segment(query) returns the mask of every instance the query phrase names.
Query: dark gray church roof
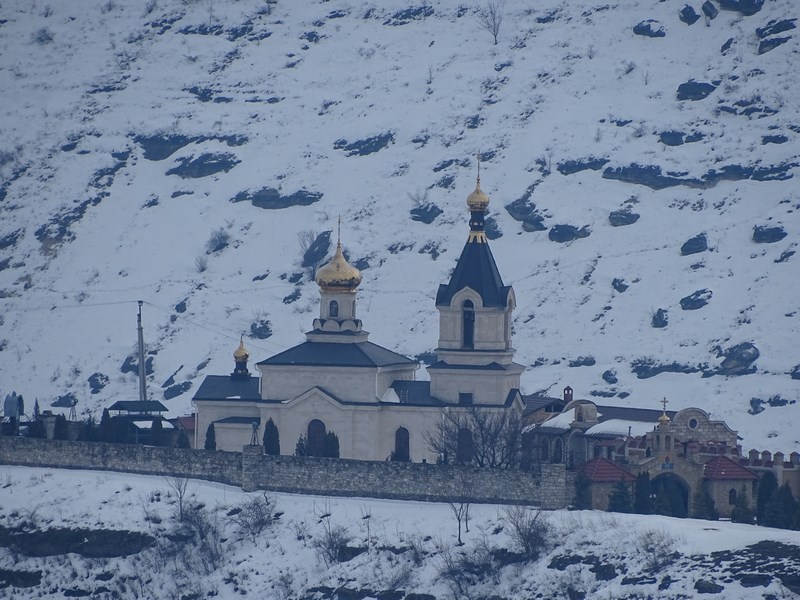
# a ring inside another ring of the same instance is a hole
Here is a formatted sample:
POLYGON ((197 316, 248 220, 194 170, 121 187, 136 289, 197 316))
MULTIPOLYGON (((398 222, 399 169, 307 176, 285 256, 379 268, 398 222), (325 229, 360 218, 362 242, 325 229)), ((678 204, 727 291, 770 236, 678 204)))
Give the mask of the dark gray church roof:
POLYGON ((253 422, 260 424, 261 419, 258 417, 232 416, 228 417, 214 421, 214 423, 229 424, 245 424, 252 425, 253 422))
MULTIPOLYGON (((597 405, 598 418, 598 422, 603 422, 611 419, 656 423, 662 414, 662 410, 627 407, 605 406, 597 405)), ((670 418, 674 418, 676 411, 665 411, 670 418)))
POLYGON ((430 381, 401 381, 397 380, 393 382, 391 387, 395 390, 400 400, 400 404, 406 405, 425 406, 442 406, 446 404, 442 401, 432 397, 430 393, 430 381))
POLYGON ((259 381, 258 377, 236 378, 230 376, 216 375, 210 375, 204 379, 194 396, 192 400, 217 400, 231 398, 240 398, 243 400, 261 400, 259 389, 259 381))
POLYGON ((415 361, 371 342, 347 343, 315 342, 307 341, 258 363, 260 365, 294 365, 352 367, 376 367, 394 365, 414 365, 415 361))
POLYGON ((140 413, 165 412, 168 410, 160 401, 117 401, 109 407, 109 411, 122 411, 140 413))
POLYGON ((507 370, 512 366, 508 365, 502 365, 496 362, 494 362, 484 365, 449 364, 443 361, 438 361, 435 363, 428 366, 428 370, 433 369, 447 369, 470 370, 497 371, 503 371, 507 370))
POLYGON ((443 284, 439 286, 436 299, 436 306, 449 306, 454 295, 464 288, 469 287, 480 295, 484 306, 489 307, 506 307, 511 287, 504 285, 490 249, 485 237, 474 236, 466 243, 448 284, 443 284))

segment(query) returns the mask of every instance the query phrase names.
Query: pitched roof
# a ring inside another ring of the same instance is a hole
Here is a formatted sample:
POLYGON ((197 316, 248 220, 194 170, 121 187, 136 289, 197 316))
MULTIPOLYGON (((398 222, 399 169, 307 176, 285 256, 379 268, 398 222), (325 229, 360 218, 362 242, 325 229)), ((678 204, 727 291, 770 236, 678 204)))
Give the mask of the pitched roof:
POLYGON ((706 479, 719 480, 757 480, 758 476, 753 472, 734 461, 726 456, 719 455, 704 464, 704 476, 706 479))
POLYGON ((160 401, 117 401, 108 408, 109 411, 122 411, 142 413, 159 412, 166 412, 168 409, 160 401))
POLYGON ((231 416, 232 417, 228 417, 214 421, 215 424, 244 424, 251 425, 255 422, 260 424, 260 417, 231 416))
POLYGON ((523 395, 522 398, 525 405, 525 415, 548 407, 558 407, 559 410, 563 409, 564 403, 563 399, 543 396, 523 395))
POLYGON ((193 400, 218 400, 229 399, 254 400, 261 400, 259 389, 259 377, 238 378, 229 376, 215 375, 208 375, 203 381, 193 397, 193 400))
POLYGON ((607 459, 602 457, 599 457, 586 462, 581 469, 588 479, 594 483, 615 483, 621 481, 631 482, 636 480, 635 476, 621 467, 607 459))
POLYGON ((443 406, 445 403, 431 396, 430 391, 430 381, 404 381, 396 380, 391 385, 398 397, 401 405, 432 406, 443 406))
POLYGON ((481 241, 476 237, 471 237, 465 245, 448 284, 443 284, 439 286, 436 299, 436 306, 449 306, 454 295, 464 288, 469 287, 480 295, 484 307, 506 307, 511 287, 504 285, 488 244, 483 237, 481 241))
POLYGON ((294 365, 352 367, 376 367, 394 365, 414 365, 415 361, 371 342, 343 343, 306 341, 258 363, 258 365, 294 365))
MULTIPOLYGON (((629 421, 641 421, 656 424, 663 411, 655 409, 648 409, 640 408, 597 405, 598 419, 599 422, 615 419, 629 421)), ((666 413, 672 420, 677 411, 666 411, 666 413)))
POLYGON ((502 371, 508 370, 511 365, 502 365, 496 362, 483 365, 451 364, 442 361, 438 361, 427 367, 428 370, 435 369, 447 369, 470 370, 502 371))

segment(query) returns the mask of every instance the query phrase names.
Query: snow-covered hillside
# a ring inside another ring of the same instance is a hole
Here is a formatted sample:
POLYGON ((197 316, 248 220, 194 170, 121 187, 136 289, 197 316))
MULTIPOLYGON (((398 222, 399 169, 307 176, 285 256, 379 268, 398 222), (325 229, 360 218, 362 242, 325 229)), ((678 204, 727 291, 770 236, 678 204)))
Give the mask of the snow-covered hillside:
POLYGON ((449 505, 352 498, 336 499, 276 494, 268 496, 277 519, 262 531, 242 529, 241 509, 263 497, 219 484, 125 474, 5 467, 0 470, 0 524, 0 591, 18 599, 79 597, 110 598, 265 598, 270 600, 339 598, 366 599, 525 598, 558 599, 686 598, 705 597, 748 600, 797 598, 800 532, 728 523, 586 511, 541 513, 550 529, 538 560, 523 557, 513 535, 514 509, 491 505, 471 505, 468 531, 462 531, 463 546, 457 546, 457 522, 449 505), (333 542, 345 544, 339 563, 325 554, 333 542), (180 507, 176 485, 183 490, 184 524, 178 522, 180 507), (107 530, 133 532, 124 537, 107 530))
POLYGON ((1 0, 0 22, 0 392, 16 391, 46 407, 58 397, 73 393, 83 414, 137 394, 134 369, 120 370, 136 346, 136 300, 144 300, 145 337, 153 360, 149 391, 176 415, 190 411, 190 398, 204 374, 228 372, 241 333, 256 361, 300 341, 317 308, 318 291, 303 260, 304 244, 341 223, 344 246, 363 272, 359 315, 376 342, 413 357, 437 346, 435 290, 449 275, 469 229, 464 199, 474 186, 477 152, 497 231, 491 244, 502 275, 516 290, 515 344, 526 393, 573 387, 579 397, 654 408, 665 395, 672 409, 699 405, 740 431, 745 449, 798 450, 800 291, 797 264, 800 149, 797 6, 792 0, 767 0, 754 15, 723 9, 714 19, 679 17, 683 3, 644 0, 506 1, 497 45, 479 23, 475 4, 448 0, 421 2, 189 0, 40 2, 1 0))

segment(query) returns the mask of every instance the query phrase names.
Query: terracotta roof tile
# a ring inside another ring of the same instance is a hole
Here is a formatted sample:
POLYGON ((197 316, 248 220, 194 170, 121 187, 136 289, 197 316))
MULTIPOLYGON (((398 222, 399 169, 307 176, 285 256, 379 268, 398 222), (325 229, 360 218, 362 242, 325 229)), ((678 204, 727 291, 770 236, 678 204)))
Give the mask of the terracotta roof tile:
POLYGON ((635 476, 606 458, 598 457, 586 463, 582 468, 583 472, 589 480, 595 483, 616 482, 622 480, 628 482, 635 481, 635 476))
POLYGON ((753 472, 737 463, 726 456, 718 456, 705 463, 704 470, 704 478, 714 480, 757 480, 758 476, 753 472))

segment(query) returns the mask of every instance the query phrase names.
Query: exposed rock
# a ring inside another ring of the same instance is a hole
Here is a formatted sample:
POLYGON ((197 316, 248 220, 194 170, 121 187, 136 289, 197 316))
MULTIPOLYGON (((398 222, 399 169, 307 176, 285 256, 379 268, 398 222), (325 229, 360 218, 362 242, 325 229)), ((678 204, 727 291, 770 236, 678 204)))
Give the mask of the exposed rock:
POLYGON ((651 321, 652 328, 665 328, 668 324, 668 311, 662 308, 658 308, 653 314, 651 321))
POLYGON ((682 256, 690 255, 706 251, 708 249, 706 233, 704 232, 688 240, 682 245, 680 250, 682 256))
POLYGON ((681 299, 680 303, 682 310, 697 310, 707 305, 713 294, 711 290, 707 289, 702 289, 694 292, 690 295, 681 299))
POLYGON ((658 190, 681 185, 691 188, 704 189, 712 188, 722 181, 734 181, 750 179, 757 181, 773 181, 790 179, 793 175, 789 171, 798 164, 788 163, 766 167, 760 166, 756 167, 737 165, 727 165, 717 169, 710 170, 700 178, 691 178, 685 177, 685 173, 662 173, 661 167, 650 165, 640 165, 635 162, 627 166, 614 168, 610 167, 606 168, 603 173, 603 178, 616 180, 643 185, 658 190))
POLYGON ((99 372, 95 372, 88 378, 88 382, 91 390, 91 394, 96 394, 100 392, 110 381, 108 376, 104 374, 99 372))
POLYGON ((577 173, 586 170, 599 170, 609 162, 609 160, 605 158, 588 157, 583 159, 569 160, 558 163, 556 169, 563 175, 568 175, 577 173))
POLYGON ((761 354, 755 345, 749 342, 745 342, 732 347, 724 351, 725 358, 716 372, 721 375, 741 375, 755 372, 755 367, 751 366, 761 354))
POLYGON ((782 144, 788 142, 787 136, 778 134, 779 135, 768 135, 762 136, 761 145, 773 144, 782 144))
POLYGON ((618 383, 618 379, 616 371, 611 369, 605 371, 602 375, 602 379, 606 382, 612 385, 618 383))
POLYGON ((375 153, 387 147, 389 144, 394 143, 394 133, 390 131, 385 133, 374 136, 361 140, 350 142, 344 139, 337 140, 334 144, 334 149, 339 149, 344 150, 347 156, 363 156, 375 153))
POLYGON ((511 217, 518 221, 522 222, 523 231, 529 232, 543 231, 548 228, 544 225, 544 217, 537 211, 536 206, 530 199, 536 184, 532 184, 521 197, 505 206, 505 208, 511 217))
POLYGON ((612 281, 612 287, 617 291, 621 293, 625 292, 630 286, 626 283, 625 283, 623 279, 619 278, 614 278, 612 281))
POLYGON ((185 381, 179 384, 174 384, 169 386, 164 390, 163 395, 164 400, 169 400, 179 396, 189 390, 192 386, 192 381, 185 381))
POLYGON ((756 243, 774 243, 779 241, 786 237, 787 235, 786 231, 780 226, 775 226, 771 227, 765 226, 754 226, 752 240, 756 243))
POLYGON ((633 30, 634 34, 649 37, 665 37, 666 34, 662 25, 657 21, 650 19, 643 21, 634 26, 633 30))
POLYGON ((672 373, 689 374, 700 372, 702 368, 675 362, 669 363, 657 363, 652 359, 648 358, 636 359, 631 364, 631 371, 636 375, 638 379, 647 379, 666 372, 672 373))
POLYGON ((771 38, 766 40, 762 40, 759 44, 758 50, 758 54, 761 55, 766 53, 774 49, 783 44, 791 39, 788 35, 787 37, 779 37, 771 38))
POLYGON ((183 178, 200 178, 212 175, 221 172, 228 172, 240 162, 233 154, 227 153, 205 153, 196 158, 194 156, 190 157, 179 158, 179 165, 167 171, 167 175, 175 174, 183 178))
POLYGON ((677 95, 677 100, 691 100, 695 101, 704 99, 716 89, 716 85, 706 82, 697 82, 691 79, 689 82, 683 83, 678 86, 677 95))
MULTIPOLYGON (((120 368, 121 373, 132 373, 138 376, 139 372, 138 358, 132 355, 127 357, 120 368)), ((148 356, 145 360, 145 372, 148 376, 154 374, 153 363, 153 356, 148 356)))
POLYGON ((687 4, 683 7, 679 13, 679 19, 688 25, 694 24, 700 17, 692 6, 687 4))
POLYGON ((551 241, 562 243, 570 242, 582 238, 588 237, 591 233, 588 226, 584 226, 579 229, 575 226, 566 224, 559 224, 552 226, 548 234, 548 236, 551 241))
POLYGON ((266 319, 262 318, 250 324, 250 337, 257 339, 267 339, 272 335, 271 322, 266 319))
POLYGON ((668 146, 679 146, 684 144, 684 132, 676 131, 664 131, 659 134, 659 141, 664 144, 668 146))
POLYGON ((16 588, 36 587, 41 584, 42 571, 26 571, 20 570, 0 569, 0 590, 9 586, 16 588))
POLYGON ((330 247, 330 238, 333 231, 329 230, 323 232, 318 235, 305 252, 302 259, 301 266, 305 268, 314 267, 320 263, 327 255, 330 247))
POLYGON ((399 26, 407 24, 415 20, 425 19, 425 18, 434 14, 434 9, 430 6, 424 5, 417 7, 412 7, 400 10, 395 13, 383 22, 384 25, 393 26, 399 26))
MULTIPOLYGON (((497 223, 496 219, 492 216, 485 218, 485 231, 486 237, 490 240, 494 240, 499 239, 503 235, 497 223)), ((523 230, 525 226, 523 222, 523 230)))
POLYGON ((622 209, 624 210, 612 211, 609 215, 609 223, 615 227, 631 225, 636 222, 640 218, 639 214, 633 212, 628 209, 622 209))
POLYGON ((721 9, 736 11, 745 16, 751 16, 757 13, 762 9, 765 0, 719 0, 719 4, 721 9))
POLYGON ((775 20, 771 20, 764 27, 756 28, 756 33, 759 39, 764 39, 770 36, 778 34, 796 28, 795 22, 797 21, 797 18, 790 18, 792 19, 775 20))
POLYGON ((232 202, 249 201, 256 207, 272 210, 287 208, 293 206, 307 206, 319 201, 324 195, 320 192, 313 192, 303 189, 288 195, 282 195, 277 189, 266 187, 254 192, 240 192, 231 200, 232 202))
POLYGON ((710 0, 705 0, 701 7, 703 14, 710 20, 715 19, 718 14, 718 10, 710 0))
POLYGON ((576 359, 569 362, 568 365, 570 367, 577 367, 592 366, 596 364, 596 359, 590 355, 585 357, 581 356, 576 359))
POLYGON ((794 367, 790 373, 790 377, 794 380, 800 380, 800 364, 799 364, 794 367))
POLYGON ((429 202, 421 206, 415 208, 410 211, 412 220, 427 224, 431 224, 435 219, 438 216, 444 212, 435 203, 429 202))
POLYGON ((720 51, 721 53, 725 54, 730 47, 731 47, 734 40, 734 39, 735 38, 731 37, 721 46, 720 51))
POLYGON ((700 594, 718 594, 725 590, 724 586, 720 585, 704 579, 700 579, 695 583, 694 587, 696 591, 700 594))
POLYGON ((76 405, 78 400, 75 394, 71 392, 61 395, 57 396, 51 403, 51 407, 62 408, 68 408, 76 405))
POLYGON ((172 135, 153 135, 149 136, 141 135, 134 135, 133 140, 142 147, 144 158, 153 161, 158 161, 166 159, 178 150, 191 143, 201 142, 211 139, 225 142, 230 147, 240 146, 244 144, 248 141, 248 137, 235 135, 227 136, 194 136, 172 135))
POLYGON ((142 533, 130 531, 55 528, 28 532, 0 527, 0 544, 22 555, 33 557, 41 557, 63 555, 70 553, 76 553, 89 558, 106 558, 126 556, 137 553, 156 542, 153 537, 142 533))

